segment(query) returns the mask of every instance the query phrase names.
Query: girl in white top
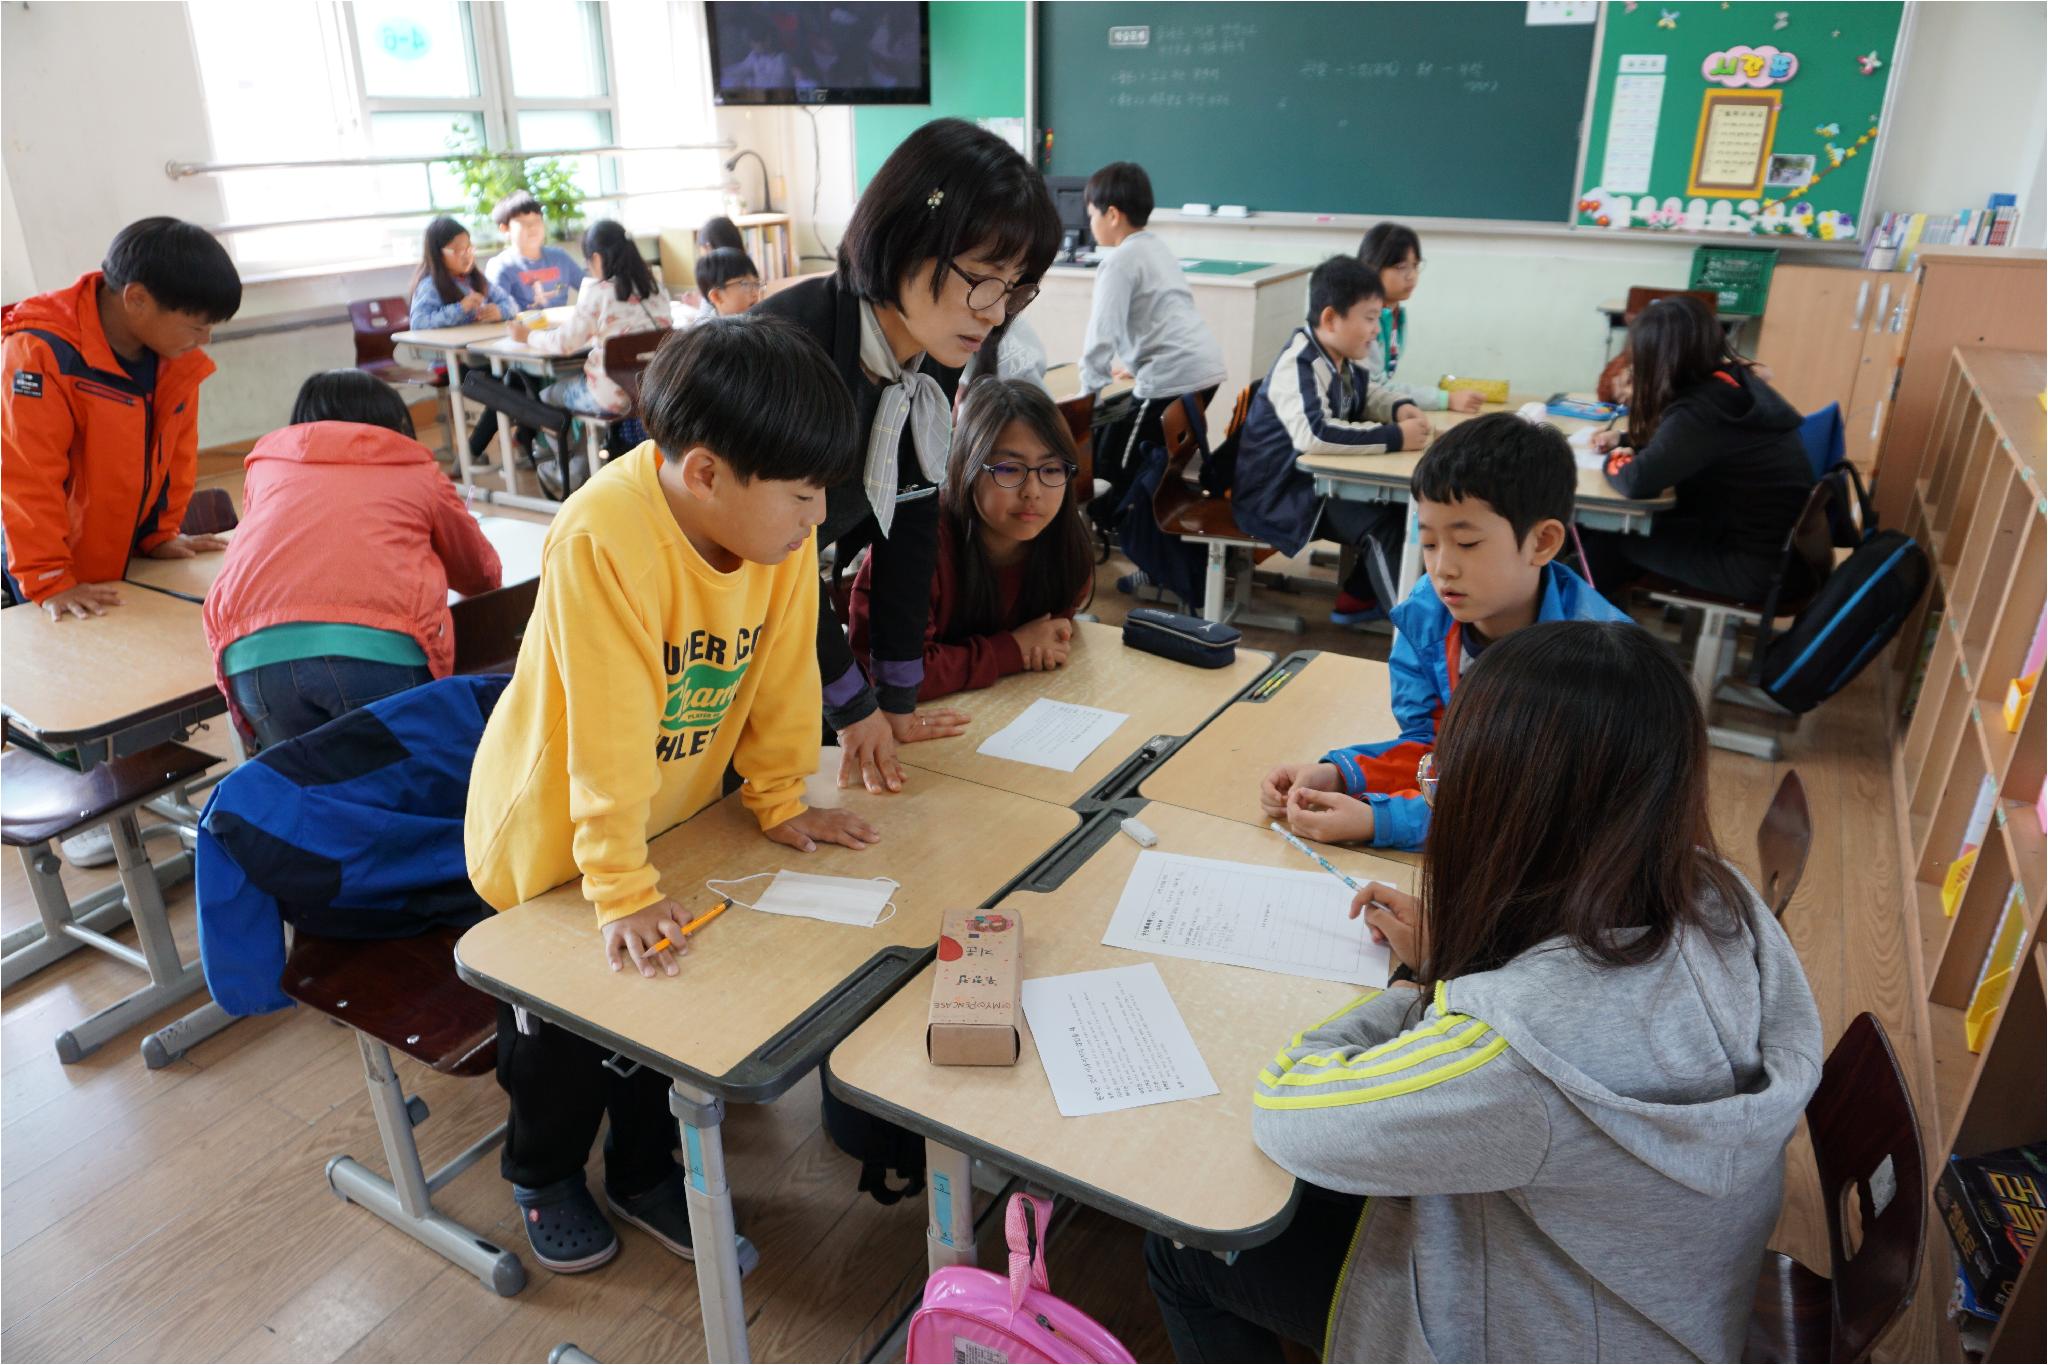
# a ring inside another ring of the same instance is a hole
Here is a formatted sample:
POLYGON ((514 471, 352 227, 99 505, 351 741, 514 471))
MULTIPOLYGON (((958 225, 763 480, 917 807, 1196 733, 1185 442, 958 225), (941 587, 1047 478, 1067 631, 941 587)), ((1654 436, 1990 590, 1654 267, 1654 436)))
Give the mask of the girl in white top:
POLYGON ((541 392, 542 401, 577 412, 612 417, 630 413, 632 399, 604 371, 604 342, 618 336, 672 327, 670 302, 622 225, 606 218, 590 225, 583 242, 589 273, 581 286, 573 313, 558 325, 532 332, 514 318, 510 334, 546 354, 565 355, 590 346, 582 377, 556 381, 541 392))

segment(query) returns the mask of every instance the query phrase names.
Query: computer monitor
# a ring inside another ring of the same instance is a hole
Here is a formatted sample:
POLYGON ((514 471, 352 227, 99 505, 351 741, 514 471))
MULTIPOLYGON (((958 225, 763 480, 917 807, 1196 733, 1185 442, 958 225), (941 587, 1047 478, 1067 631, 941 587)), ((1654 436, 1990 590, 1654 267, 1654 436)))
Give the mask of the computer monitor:
POLYGON ((1062 257, 1071 261, 1084 252, 1092 250, 1095 244, 1089 229, 1085 190, 1087 177, 1047 175, 1045 182, 1054 199, 1062 230, 1062 257))

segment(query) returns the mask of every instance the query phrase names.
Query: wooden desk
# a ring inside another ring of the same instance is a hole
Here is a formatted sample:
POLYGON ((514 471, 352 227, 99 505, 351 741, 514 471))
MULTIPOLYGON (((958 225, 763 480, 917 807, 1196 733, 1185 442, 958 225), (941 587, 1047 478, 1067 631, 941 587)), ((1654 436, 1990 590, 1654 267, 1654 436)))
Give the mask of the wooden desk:
MULTIPOLYGON (((1000 903, 1022 919, 1026 977, 1040 977, 1155 962, 1220 1091, 1214 1096, 1082 1117, 1061 1116, 1028 1031, 1014 1067, 936 1067, 926 1061, 924 1039, 932 969, 928 966, 832 1052, 828 1065, 829 1084, 849 1103, 910 1128, 949 1151, 954 1170, 935 1160, 929 1187, 935 1208, 931 1227, 958 1229, 951 1249, 932 1235, 933 1264, 973 1262, 972 1220, 940 1215, 941 1186, 968 1192, 968 1157, 977 1156, 1033 1182, 1184 1243, 1222 1251, 1258 1245, 1281 1233, 1293 1215, 1297 1182, 1256 1148, 1251 1136, 1252 1080, 1286 1038, 1339 1010, 1359 995, 1359 987, 1107 947, 1100 941, 1140 850, 1133 841, 1116 834, 1052 894, 1014 893, 1000 903)), ((1161 850, 1298 870, 1313 866, 1275 834, 1204 814, 1153 803, 1140 816, 1159 836, 1161 850)), ((1413 869, 1352 850, 1335 850, 1331 860, 1352 874, 1412 888, 1413 869)))
MULTIPOLYGON (((137 555, 130 558, 125 576, 126 582, 196 602, 203 601, 222 569, 226 559, 226 551, 210 551, 189 558, 166 560, 137 555)), ((231 530, 221 535, 231 541, 235 533, 231 530)))
MULTIPOLYGON (((1334 747, 1394 738, 1399 730, 1391 709, 1389 669, 1379 661, 1323 652, 1284 662, 1298 670, 1292 679, 1263 700, 1241 699, 1222 711, 1141 784, 1139 794, 1145 798, 1264 829, 1268 823, 1257 798, 1265 771, 1283 762, 1314 762, 1334 747)), ((1408 863, 1416 860, 1412 854, 1381 850, 1381 855, 1408 863)))
MULTIPOLYGON (((1296 466, 1311 475, 1318 495, 1353 501, 1407 503, 1410 477, 1425 451, 1406 451, 1379 455, 1313 454, 1300 457, 1296 466)), ((1616 492, 1599 469, 1576 468, 1575 519, 1588 528, 1650 535, 1654 514, 1675 506, 1676 496, 1669 490, 1649 499, 1629 499, 1616 492)), ((1404 597, 1420 576, 1419 535, 1411 508, 1402 559, 1399 590, 1404 597)), ((1507 404, 1486 404, 1481 414, 1465 414, 1443 411, 1425 414, 1438 434, 1478 415, 1516 410, 1525 403, 1539 400, 1512 396, 1507 404)), ((1577 431, 1605 424, 1553 416, 1545 420, 1568 437, 1577 431)))
MULTIPOLYGON (((1044 379, 1046 387, 1056 402, 1062 402, 1081 395, 1079 362, 1067 362, 1047 367, 1044 379)), ((1112 380, 1098 395, 1098 401, 1103 403, 1129 393, 1133 386, 1133 380, 1117 378, 1112 380)))
MULTIPOLYGON (((476 488, 473 479, 475 469, 466 450, 467 430, 460 361, 465 351, 485 350, 497 343, 530 352, 532 348, 511 340, 506 321, 473 323, 450 327, 402 331, 392 335, 393 343, 439 353, 447 360, 449 381, 446 387, 449 415, 450 447, 466 493, 491 498, 490 490, 476 488)), ((517 494, 513 444, 506 423, 500 422, 497 433, 500 470, 504 479, 504 498, 516 505, 537 503, 544 511, 549 504, 517 494)), ((493 374, 502 373, 503 355, 489 354, 493 374)))
POLYGON ((132 585, 122 592, 123 603, 99 617, 53 621, 41 608, 26 604, 0 612, 4 662, 0 662, 0 707, 15 726, 51 752, 78 750, 82 760, 93 761, 145 746, 143 742, 116 743, 127 732, 150 729, 145 742, 154 743, 226 710, 225 700, 216 685, 197 603, 132 585))
MULTIPOLYGON (((689 1206, 709 1359, 746 1359, 746 1325, 720 1130, 723 1101, 766 1102, 785 1092, 928 957, 942 909, 984 904, 1080 823, 1070 810, 933 774, 892 797, 834 790, 830 778, 814 778, 806 795, 818 805, 845 804, 881 827, 882 843, 862 853, 829 845, 808 856, 768 841, 734 795, 657 838, 650 847, 666 892, 693 909, 711 902, 702 881, 787 868, 823 874, 899 878, 895 916, 868 930, 733 908, 707 929, 674 978, 608 970, 593 912, 573 882, 471 928, 456 947, 458 973, 472 985, 671 1077, 689 1163, 689 1206)), ((836 752, 821 755, 821 773, 836 773, 836 752)))
POLYGON ((1270 655, 1240 647, 1235 664, 1223 669, 1200 669, 1123 646, 1119 628, 1093 622, 1078 622, 1070 662, 1058 671, 1015 674, 986 689, 956 694, 935 704, 958 707, 973 717, 966 734, 903 746, 898 756, 907 767, 943 774, 1065 806, 1091 791, 1154 736, 1190 734, 1270 667, 1270 655), (975 752, 979 745, 1014 719, 1038 697, 1127 713, 1128 719, 1071 774, 975 752))

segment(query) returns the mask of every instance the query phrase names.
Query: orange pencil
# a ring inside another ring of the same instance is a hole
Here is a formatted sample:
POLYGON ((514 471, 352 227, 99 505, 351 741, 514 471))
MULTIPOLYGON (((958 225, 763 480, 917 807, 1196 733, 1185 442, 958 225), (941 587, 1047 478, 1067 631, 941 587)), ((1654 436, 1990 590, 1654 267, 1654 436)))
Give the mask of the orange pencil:
MULTIPOLYGON (((692 920, 682 928, 681 933, 686 938, 707 924, 725 911, 732 903, 729 898, 692 920)), ((647 950, 651 953, 673 948, 674 944, 668 937, 664 936, 647 950)))

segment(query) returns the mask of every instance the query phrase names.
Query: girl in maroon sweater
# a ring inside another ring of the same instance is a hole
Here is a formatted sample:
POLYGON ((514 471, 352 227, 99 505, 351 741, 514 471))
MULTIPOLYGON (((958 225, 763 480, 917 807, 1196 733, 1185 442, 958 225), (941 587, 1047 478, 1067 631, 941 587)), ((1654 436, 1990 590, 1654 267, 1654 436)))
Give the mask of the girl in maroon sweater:
MULTIPOLYGON (((975 382, 965 397, 950 456, 925 645, 921 701, 988 686, 1011 673, 1059 668, 1067 661, 1073 632, 1072 617, 1093 590, 1093 558, 1085 525, 1070 487, 1078 472, 1075 444, 1048 393, 1031 381, 988 378, 975 382)), ((850 627, 855 658, 866 659, 871 586, 870 567, 863 562, 853 584, 850 627)))

